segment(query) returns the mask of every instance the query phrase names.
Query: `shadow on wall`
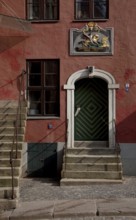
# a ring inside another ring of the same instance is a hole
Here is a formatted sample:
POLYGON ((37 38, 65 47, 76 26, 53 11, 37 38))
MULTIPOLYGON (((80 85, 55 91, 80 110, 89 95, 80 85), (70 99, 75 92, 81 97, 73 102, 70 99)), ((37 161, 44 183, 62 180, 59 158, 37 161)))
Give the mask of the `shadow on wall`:
POLYGON ((122 121, 121 122, 116 124, 116 141, 119 143, 136 143, 136 112, 133 113, 127 117, 122 121))
POLYGON ((17 44, 25 40, 27 37, 23 36, 9 36, 11 37, 7 36, 0 36, 0 53, 4 52, 6 50, 11 48, 17 44))
POLYGON ((116 125, 116 130, 117 134, 116 141, 117 142, 120 144, 121 152, 121 156, 123 168, 123 174, 125 175, 132 176, 136 176, 136 112, 133 113, 127 117, 121 122, 116 125))

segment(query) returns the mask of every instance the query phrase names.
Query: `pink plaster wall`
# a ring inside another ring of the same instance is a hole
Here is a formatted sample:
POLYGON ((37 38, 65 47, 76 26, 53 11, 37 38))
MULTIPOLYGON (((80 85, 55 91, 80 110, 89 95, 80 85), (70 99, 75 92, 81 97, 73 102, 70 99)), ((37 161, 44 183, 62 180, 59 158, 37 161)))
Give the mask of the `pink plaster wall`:
MULTIPOLYGON (((35 59, 58 58, 60 59, 60 108, 61 110, 59 119, 55 120, 28 120, 27 125, 26 140, 30 142, 50 142, 63 141, 65 140, 66 114, 66 93, 63 89, 63 86, 71 74, 90 65, 92 65, 99 69, 105 70, 115 76, 116 82, 120 84, 120 88, 117 92, 117 119, 116 123, 117 127, 117 141, 125 143, 128 142, 136 142, 136 100, 135 96, 136 92, 136 61, 135 57, 136 49, 136 43, 135 39, 136 33, 136 23, 135 25, 136 15, 135 11, 136 5, 136 0, 127 1, 129 0, 110 0, 109 20, 105 22, 96 22, 102 27, 114 27, 115 36, 114 37, 114 56, 69 56, 69 32, 70 28, 81 28, 88 22, 74 22, 74 0, 60 0, 60 20, 56 23, 34 23, 31 25, 32 29, 32 33, 27 36, 22 38, 22 31, 12 30, 7 28, 0 33, 0 37, 6 35, 9 42, 9 46, 2 50, 0 54, 0 99, 16 99, 18 95, 18 91, 16 82, 16 78, 21 72, 21 70, 26 68, 26 59, 35 59), (129 92, 126 92, 124 88, 125 83, 130 83, 130 87, 129 92), (48 127, 48 123, 53 123, 53 129, 49 130, 48 127), (19 37, 18 39, 14 39, 14 35, 19 37)), ((15 13, 18 17, 25 18, 25 0, 4 0, 15 13)), ((9 9, 0 4, 0 12, 5 14, 12 15, 9 9)))

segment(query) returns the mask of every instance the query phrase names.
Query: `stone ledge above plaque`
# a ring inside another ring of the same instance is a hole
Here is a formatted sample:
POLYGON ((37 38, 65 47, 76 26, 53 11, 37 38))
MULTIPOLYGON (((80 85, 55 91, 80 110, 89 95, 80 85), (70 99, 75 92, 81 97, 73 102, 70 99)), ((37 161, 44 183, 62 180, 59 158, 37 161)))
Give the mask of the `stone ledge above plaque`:
POLYGON ((97 25, 97 23, 91 22, 87 23, 82 29, 78 29, 74 28, 70 29, 70 55, 93 55, 93 56, 98 55, 113 55, 113 40, 114 36, 113 35, 114 33, 113 28, 106 28, 104 29, 97 25))

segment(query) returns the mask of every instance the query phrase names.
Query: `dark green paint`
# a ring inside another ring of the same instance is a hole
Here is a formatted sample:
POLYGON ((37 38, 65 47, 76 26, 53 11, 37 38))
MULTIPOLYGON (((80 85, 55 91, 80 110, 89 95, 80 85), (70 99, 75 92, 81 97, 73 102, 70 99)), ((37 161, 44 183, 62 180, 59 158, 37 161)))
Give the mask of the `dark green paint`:
POLYGON ((108 93, 107 84, 105 81, 98 78, 93 78, 89 79, 83 79, 76 82, 75 87, 75 112, 78 107, 82 108, 81 109, 79 113, 75 118, 75 140, 81 141, 104 141, 108 140, 108 93))
POLYGON ((52 178, 56 177, 57 173, 57 144, 53 143, 48 143, 50 144, 44 143, 29 143, 28 146, 28 176, 35 177, 45 177, 52 178))

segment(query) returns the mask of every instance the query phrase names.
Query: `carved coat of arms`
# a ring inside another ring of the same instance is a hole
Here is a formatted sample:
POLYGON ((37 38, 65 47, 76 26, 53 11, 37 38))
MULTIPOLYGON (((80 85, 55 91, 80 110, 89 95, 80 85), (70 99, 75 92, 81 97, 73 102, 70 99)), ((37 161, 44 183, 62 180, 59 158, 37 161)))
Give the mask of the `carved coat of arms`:
POLYGON ((112 40, 113 37, 111 33, 112 31, 112 29, 104 29, 99 26, 95 23, 94 22, 90 22, 84 26, 81 30, 76 29, 72 29, 71 36, 69 36, 73 39, 70 39, 71 43, 70 49, 71 55, 94 55, 99 55, 112 54, 113 50, 112 40))

